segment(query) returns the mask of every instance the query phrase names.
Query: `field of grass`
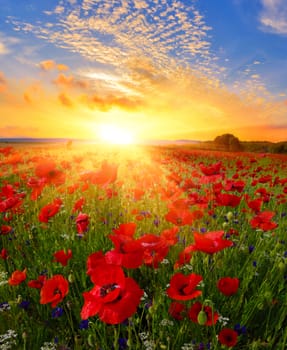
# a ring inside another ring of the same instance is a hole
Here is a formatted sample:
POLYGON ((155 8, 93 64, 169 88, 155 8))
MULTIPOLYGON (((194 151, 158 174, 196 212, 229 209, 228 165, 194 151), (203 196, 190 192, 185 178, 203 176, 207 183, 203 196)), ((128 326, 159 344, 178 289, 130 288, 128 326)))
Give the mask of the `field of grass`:
POLYGON ((120 349, 167 349, 171 350, 210 349, 287 349, 287 156, 245 153, 229 153, 166 147, 101 147, 97 145, 72 145, 69 149, 62 145, 3 144, 0 148, 0 349, 76 349, 120 349))

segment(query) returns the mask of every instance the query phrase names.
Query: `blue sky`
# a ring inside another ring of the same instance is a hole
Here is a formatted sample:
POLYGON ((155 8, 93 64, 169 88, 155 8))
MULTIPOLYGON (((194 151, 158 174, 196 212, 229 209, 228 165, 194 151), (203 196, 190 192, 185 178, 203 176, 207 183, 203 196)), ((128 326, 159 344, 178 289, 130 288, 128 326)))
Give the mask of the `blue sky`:
MULTIPOLYGON (((173 138, 187 137, 209 139, 221 132, 231 131, 243 138, 252 138, 256 130, 264 131, 267 139, 282 140, 287 129, 286 112, 287 102, 287 2, 283 0, 120 0, 62 0, 40 1, 36 0, 18 1, 0 0, 0 99, 4 113, 10 112, 16 118, 9 124, 0 122, 0 135, 44 135, 44 124, 47 130, 47 110, 39 103, 44 97, 64 118, 71 118, 74 130, 81 125, 83 133, 90 129, 90 123, 101 124, 105 119, 110 123, 119 123, 137 130, 144 129, 144 137, 173 138), (31 110, 36 115, 30 120, 31 127, 24 127, 14 107, 24 104, 28 114, 31 110), (69 115, 81 113, 81 120, 64 115, 69 107, 69 115), (41 115, 43 127, 35 121, 37 115, 41 115)), ((63 125, 61 130, 74 135, 74 131, 63 125)))

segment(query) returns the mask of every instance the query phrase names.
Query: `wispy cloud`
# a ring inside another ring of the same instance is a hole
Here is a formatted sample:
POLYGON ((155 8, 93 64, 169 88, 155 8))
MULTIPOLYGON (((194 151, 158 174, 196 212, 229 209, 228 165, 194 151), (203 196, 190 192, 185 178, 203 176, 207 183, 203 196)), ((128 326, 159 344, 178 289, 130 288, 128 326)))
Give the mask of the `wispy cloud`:
POLYGON ((211 56, 209 51, 210 45, 208 34, 209 28, 206 24, 203 17, 194 7, 181 0, 164 1, 142 0, 136 0, 132 1, 126 0, 116 2, 112 1, 103 3, 89 0, 83 0, 80 5, 68 6, 68 4, 54 7, 54 11, 50 11, 50 16, 55 16, 56 22, 52 27, 48 26, 50 19, 47 15, 47 22, 39 24, 29 23, 24 23, 19 20, 11 19, 15 29, 33 33, 38 37, 46 40, 56 45, 67 49, 73 52, 77 52, 89 60, 123 68, 129 57, 151 57, 155 65, 167 69, 173 69, 176 65, 197 64, 195 57, 200 57, 201 61, 210 60, 211 56))
POLYGON ((286 0, 261 0, 262 10, 259 18, 262 30, 276 34, 287 35, 287 4, 286 0))
POLYGON ((0 32, 0 56, 2 55, 6 55, 10 53, 14 45, 19 43, 20 40, 17 38, 12 36, 8 36, 3 33, 0 32))

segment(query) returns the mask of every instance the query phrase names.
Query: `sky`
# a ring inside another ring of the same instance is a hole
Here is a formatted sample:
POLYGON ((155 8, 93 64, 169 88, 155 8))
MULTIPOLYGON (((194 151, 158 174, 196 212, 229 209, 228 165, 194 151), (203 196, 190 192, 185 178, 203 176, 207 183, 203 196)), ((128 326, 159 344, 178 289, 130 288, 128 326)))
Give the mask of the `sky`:
POLYGON ((121 133, 132 133, 135 139, 168 140, 184 139, 199 140, 213 140, 216 136, 231 132, 241 140, 287 141, 287 0, 59 0, 40 1, 36 0, 0 0, 0 137, 56 137, 97 139, 101 130, 109 126, 121 133))

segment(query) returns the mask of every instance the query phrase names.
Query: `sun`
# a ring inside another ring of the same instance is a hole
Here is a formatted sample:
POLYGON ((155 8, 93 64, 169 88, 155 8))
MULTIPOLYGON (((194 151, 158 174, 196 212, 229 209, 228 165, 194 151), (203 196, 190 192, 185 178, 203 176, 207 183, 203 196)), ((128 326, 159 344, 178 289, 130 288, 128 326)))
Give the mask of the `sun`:
POLYGON ((119 126, 115 124, 101 124, 98 129, 99 135, 100 140, 105 143, 121 145, 126 145, 133 144, 135 141, 134 135, 133 135, 132 131, 126 128, 119 126))

